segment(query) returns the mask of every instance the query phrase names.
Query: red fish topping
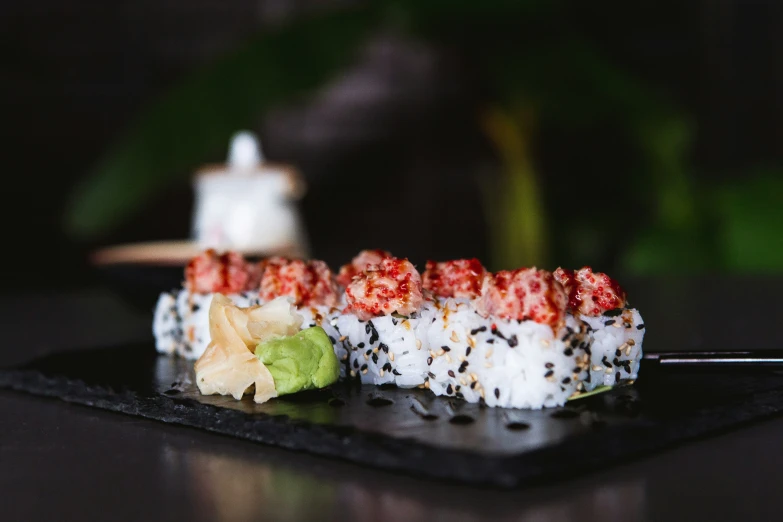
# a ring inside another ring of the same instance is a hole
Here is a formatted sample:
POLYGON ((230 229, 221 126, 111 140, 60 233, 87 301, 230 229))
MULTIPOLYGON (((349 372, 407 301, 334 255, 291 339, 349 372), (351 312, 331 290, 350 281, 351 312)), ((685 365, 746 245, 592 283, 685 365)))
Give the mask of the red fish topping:
POLYGON ((345 291, 348 306, 345 311, 353 313, 361 320, 367 320, 377 316, 386 315, 396 312, 403 315, 408 315, 418 310, 423 301, 421 278, 414 265, 406 259, 388 257, 383 259, 377 264, 370 265, 362 272, 353 278, 345 291))
POLYGON ((483 279, 481 295, 475 302, 476 310, 485 317, 492 315, 507 319, 529 320, 559 328, 564 320, 567 296, 561 284, 557 282, 551 272, 534 268, 523 268, 512 271, 502 271, 492 274, 488 272, 483 279))
POLYGON ((311 306, 315 305, 336 306, 338 299, 338 291, 332 272, 324 262, 319 260, 304 261, 300 260, 292 260, 276 257, 267 260, 263 263, 265 267, 260 286, 260 294, 263 300, 270 300, 280 296, 286 296, 293 297, 297 306, 311 306))
POLYGON ((482 282, 486 271, 478 259, 473 258, 439 262, 427 261, 425 270, 422 276, 423 282, 423 287, 438 296, 445 297, 474 298, 480 295, 482 282))
POLYGON ((227 294, 256 289, 259 283, 261 271, 257 265, 247 262, 241 254, 233 251, 228 251, 219 255, 214 249, 208 249, 191 260, 185 268, 185 285, 190 292, 197 293, 207 293, 218 292, 227 294))
POLYGON ((570 310, 590 316, 598 316, 607 311, 624 307, 626 302, 626 293, 617 282, 604 273, 594 273, 590 267, 584 267, 577 271, 559 268, 554 272, 554 276, 563 286, 568 296, 568 306, 570 310))
POLYGON ((363 250, 354 258, 350 264, 343 265, 340 269, 337 278, 337 282, 345 288, 350 284, 353 277, 361 273, 370 265, 377 265, 385 258, 393 257, 389 252, 379 249, 373 250, 363 250))

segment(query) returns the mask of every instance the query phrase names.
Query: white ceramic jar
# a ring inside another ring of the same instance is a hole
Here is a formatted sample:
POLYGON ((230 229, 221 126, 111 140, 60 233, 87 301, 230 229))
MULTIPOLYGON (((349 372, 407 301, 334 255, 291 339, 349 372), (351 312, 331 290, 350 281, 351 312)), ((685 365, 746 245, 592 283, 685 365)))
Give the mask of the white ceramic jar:
POLYGON ((194 181, 195 200, 192 222, 192 237, 200 248, 230 249, 242 252, 271 254, 276 253, 305 257, 309 255, 307 241, 297 202, 305 192, 304 184, 298 172, 291 166, 266 163, 263 159, 257 138, 251 132, 243 131, 234 135, 231 141, 229 159, 226 165, 208 166, 198 172, 194 181))

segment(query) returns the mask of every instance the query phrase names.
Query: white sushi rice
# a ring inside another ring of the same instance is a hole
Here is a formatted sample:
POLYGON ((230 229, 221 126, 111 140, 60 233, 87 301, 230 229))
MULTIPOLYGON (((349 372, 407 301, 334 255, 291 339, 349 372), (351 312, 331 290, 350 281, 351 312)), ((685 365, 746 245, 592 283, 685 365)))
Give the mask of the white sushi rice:
POLYGON ((379 385, 393 383, 401 387, 412 387, 424 384, 426 376, 426 361, 428 356, 423 341, 426 337, 426 331, 437 312, 432 303, 426 303, 419 311, 409 316, 381 316, 364 322, 351 314, 339 314, 332 322, 339 334, 338 338, 344 351, 337 354, 345 366, 345 375, 352 377, 359 377, 362 382, 379 385))
MULTIPOLYGON (((321 326, 329 338, 339 360, 344 360, 347 356, 347 352, 339 340, 340 334, 333 324, 334 320, 339 314, 339 308, 332 308, 324 306, 307 306, 298 308, 298 312, 303 318, 302 328, 321 326)), ((340 377, 344 378, 346 374, 345 366, 341 364, 340 377)))
MULTIPOLYGON (((567 315, 564 327, 555 334, 550 326, 533 322, 480 317, 467 299, 427 300, 420 310, 410 316, 389 315, 363 321, 350 314, 341 314, 344 303, 337 307, 300 307, 298 311, 303 317, 303 327, 320 326, 325 330, 341 363, 341 378, 357 378, 368 384, 392 384, 402 387, 426 387, 434 393, 493 406, 536 409, 562 405, 576 392, 589 391, 600 385, 612 385, 637 378, 644 334, 642 318, 636 309, 613 311, 598 317, 567 315)), ((213 294, 192 294, 184 289, 176 293, 162 293, 155 309, 153 328, 157 351, 197 360, 210 342, 208 312, 213 294)), ((228 295, 237 306, 246 307, 263 303, 256 293, 228 295)))
POLYGON ((179 354, 182 349, 182 338, 181 321, 177 312, 176 299, 175 295, 171 293, 165 292, 160 295, 154 311, 153 330, 157 351, 166 354, 179 354))
POLYGON ((531 321, 522 321, 482 318, 467 302, 449 299, 442 303, 440 312, 428 331, 429 359, 428 388, 437 395, 455 396, 470 402, 484 402, 490 406, 538 409, 562 405, 577 389, 578 384, 586 375, 588 357, 585 349, 590 341, 586 326, 575 318, 568 316, 562 338, 555 337, 551 327, 531 321))
POLYGON ((590 391, 601 385, 614 385, 637 378, 640 363, 642 356, 642 343, 645 330, 642 318, 637 309, 618 309, 597 317, 580 316, 581 319, 591 327, 593 340, 591 351, 590 373, 584 384, 586 391, 590 391))

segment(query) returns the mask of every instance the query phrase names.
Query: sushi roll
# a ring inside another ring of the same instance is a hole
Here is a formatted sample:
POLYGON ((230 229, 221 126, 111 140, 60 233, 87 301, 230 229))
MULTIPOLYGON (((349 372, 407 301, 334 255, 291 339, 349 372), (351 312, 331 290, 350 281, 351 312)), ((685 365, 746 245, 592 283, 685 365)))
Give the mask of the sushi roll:
MULTIPOLYGON (((377 263, 363 264, 367 257, 364 251, 352 261, 353 274, 345 291, 346 307, 333 322, 340 335, 339 339, 345 352, 337 355, 344 362, 346 375, 359 378, 363 382, 377 385, 391 383, 401 387, 412 387, 425 384, 427 352, 424 345, 427 329, 434 319, 436 310, 431 301, 425 301, 420 274, 408 260, 379 255, 374 259, 377 263)), ((344 266, 339 273, 346 274, 350 269, 344 266)))
POLYGON ((645 326, 638 311, 627 306, 626 293, 614 279, 585 267, 575 271, 558 268, 554 273, 534 268, 489 273, 476 258, 439 262, 428 261, 421 275, 410 261, 381 250, 365 250, 341 268, 336 276, 323 261, 274 258, 251 264, 237 254, 206 252, 189 263, 182 290, 160 294, 152 327, 158 351, 197 360, 210 343, 208 310, 215 295, 223 294, 236 306, 245 308, 267 303, 283 295, 289 298, 307 327, 319 326, 325 330, 340 364, 340 377, 377 385, 428 388, 432 393, 492 406, 536 409, 563 405, 569 398, 602 385, 613 385, 637 379, 645 326))
POLYGON ((441 307, 448 312, 439 316, 428 332, 430 362, 426 387, 436 394, 456 397, 471 402, 480 402, 493 406, 537 409, 561 405, 578 390, 579 385, 586 375, 589 357, 586 351, 591 340, 587 326, 571 316, 566 317, 562 335, 557 334, 549 325, 529 320, 520 321, 512 319, 481 317, 470 304, 449 299, 441 307))
POLYGON ((588 325, 592 332, 593 342, 591 346, 590 369, 584 381, 585 391, 590 391, 601 385, 610 386, 637 379, 642 353, 642 346, 644 334, 644 323, 638 310, 627 308, 626 292, 617 282, 604 273, 594 272, 588 266, 575 271, 558 268, 553 275, 562 285, 568 296, 568 311, 588 325))
POLYGON ((549 272, 533 268, 487 274, 480 270, 472 270, 473 277, 453 277, 451 283, 435 289, 441 295, 463 295, 463 298, 448 298, 443 302, 442 310, 428 332, 428 342, 430 348, 429 380, 426 385, 436 395, 454 396, 469 402, 480 402, 493 406, 537 409, 561 405, 577 391, 586 374, 591 340, 587 326, 577 319, 565 313, 565 293, 549 272), (480 291, 474 281, 470 284, 464 280, 480 278, 480 291))

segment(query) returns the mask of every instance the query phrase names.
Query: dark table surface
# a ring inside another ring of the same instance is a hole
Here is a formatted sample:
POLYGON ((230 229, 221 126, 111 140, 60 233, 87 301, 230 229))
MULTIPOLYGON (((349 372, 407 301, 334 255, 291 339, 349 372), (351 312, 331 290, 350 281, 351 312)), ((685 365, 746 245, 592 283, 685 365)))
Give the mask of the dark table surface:
MULTIPOLYGON (((570 480, 510 491, 472 488, 370 470, 355 465, 285 451, 189 429, 7 391, 0 391, 0 519, 5 520, 300 520, 449 520, 542 521, 579 519, 583 521, 692 520, 780 520, 783 481, 783 417, 763 421, 627 463, 591 472, 570 480)), ((626 286, 649 326, 644 348, 651 350, 783 348, 783 333, 777 324, 783 315, 777 301, 783 281, 708 278, 637 282, 626 286)), ((107 291, 97 290, 74 294, 10 296, 0 297, 0 313, 7 339, 0 349, 0 366, 18 364, 52 351, 121 345, 150 338, 151 311, 133 309, 107 291)))

